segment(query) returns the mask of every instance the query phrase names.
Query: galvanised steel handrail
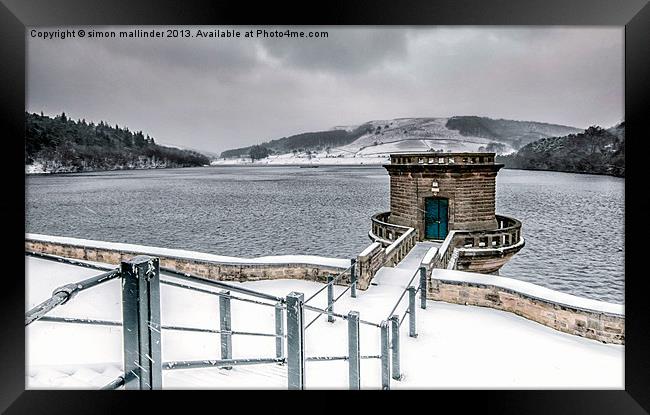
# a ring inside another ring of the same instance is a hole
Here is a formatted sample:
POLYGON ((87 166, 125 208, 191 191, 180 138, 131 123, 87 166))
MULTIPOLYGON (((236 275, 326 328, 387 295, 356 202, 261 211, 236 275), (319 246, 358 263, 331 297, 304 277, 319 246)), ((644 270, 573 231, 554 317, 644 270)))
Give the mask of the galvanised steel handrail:
MULTIPOLYGON (((244 302, 267 306, 276 308, 279 306, 276 304, 272 304, 264 302, 249 299, 241 297, 234 296, 230 294, 226 294, 221 292, 216 292, 189 285, 182 284, 169 281, 165 280, 161 280, 160 283, 166 285, 192 290, 203 293, 233 299, 244 302)), ((285 308, 283 305, 281 308, 285 308)))
POLYGON ((122 374, 112 381, 101 388, 99 389, 102 390, 114 390, 124 385, 125 383, 125 376, 122 374))
POLYGON ((105 326, 122 326, 122 322, 116 321, 103 320, 93 319, 77 318, 69 317, 56 317, 44 316, 37 321, 44 322, 51 322, 62 323, 79 324, 96 325, 105 326))
MULTIPOLYGON (((306 310, 317 312, 318 314, 317 319, 321 315, 329 311, 320 308, 305 304, 303 307, 306 310)), ((369 325, 375 327, 380 328, 380 325, 376 323, 360 319, 359 318, 359 323, 369 325)), ((349 316, 333 312, 329 313, 344 320, 348 319, 349 316)), ((312 322, 305 326, 305 329, 316 320, 314 319, 312 322)))
POLYGON ((333 303, 337 302, 339 299, 351 289, 351 286, 349 286, 344 290, 334 299, 333 298, 333 303))
MULTIPOLYGON (((313 356, 311 357, 306 357, 305 360, 310 362, 317 361, 327 361, 346 360, 350 360, 349 356, 313 356)), ((380 359, 382 355, 361 355, 360 358, 363 359, 380 359)))
POLYGON ((407 308, 401 317, 399 322, 399 326, 400 328, 402 324, 406 317, 409 313, 409 309, 407 308))
POLYGON ((335 284, 345 273, 353 267, 354 267, 355 263, 353 261, 350 266, 332 278, 331 280, 305 300, 305 303, 309 302, 312 299, 322 292, 322 291, 326 289, 331 285, 335 284))
POLYGON ((123 321, 127 318, 127 309, 129 321, 129 340, 124 336, 125 360, 125 372, 101 389, 115 389, 123 386, 128 389, 127 385, 136 377, 140 389, 156 389, 162 386, 160 374, 161 369, 203 367, 216 365, 227 366, 285 362, 283 346, 277 343, 285 336, 282 321, 282 310, 286 309, 286 299, 251 290, 213 281, 167 269, 163 269, 174 277, 200 283, 229 289, 259 298, 277 300, 274 304, 233 296, 229 291, 216 292, 169 281, 160 281, 159 259, 143 256, 122 263, 120 268, 112 269, 52 255, 30 252, 25 254, 48 260, 89 268, 107 271, 101 274, 76 283, 67 284, 55 290, 51 298, 33 308, 26 313, 26 325, 38 320, 52 322, 126 327, 124 322, 66 317, 49 317, 44 315, 59 305, 64 304, 80 291, 93 287, 117 277, 128 278, 129 288, 124 283, 122 288, 123 302, 123 321), (160 325, 159 304, 159 290, 157 286, 161 283, 187 289, 191 289, 218 296, 220 300, 220 310, 221 330, 164 325, 160 325), (227 354, 224 359, 208 361, 187 361, 161 363, 156 371, 156 362, 160 356, 160 340, 154 341, 162 329, 222 334, 222 357, 224 357, 224 346, 227 354), (274 307, 276 315, 276 333, 262 333, 230 330, 230 306, 228 302, 232 299, 274 307), (233 335, 276 337, 276 357, 271 359, 231 359, 229 340, 224 345, 224 338, 229 339, 233 335), (154 285, 144 291, 141 283, 154 285), (126 293, 130 293, 127 298, 130 304, 127 308, 124 297, 126 293), (142 335, 146 336, 149 340, 142 343, 142 335), (137 357, 135 362, 131 360, 134 352, 137 357), (139 333, 132 332, 135 327, 139 333), (148 371, 141 365, 148 366, 148 371), (148 336, 142 330, 148 331, 148 336), (151 347, 155 343, 157 347, 151 347))
MULTIPOLYGON (((190 327, 167 325, 162 325, 161 329, 165 330, 197 332, 212 333, 217 334, 226 332, 233 335, 257 336, 272 337, 286 337, 285 335, 281 335, 270 333, 263 333, 240 331, 224 331, 220 330, 194 327, 190 327)), ((37 321, 46 322, 93 325, 123 327, 122 323, 118 321, 114 321, 91 319, 84 319, 68 317, 55 317, 43 316, 37 321)))
MULTIPOLYGON (((53 296, 49 299, 36 306, 26 313, 26 326, 41 318, 50 311, 58 306, 66 302, 80 291, 90 288, 112 279, 120 275, 119 269, 114 269, 107 272, 76 283, 67 284, 54 290, 53 296)), ((218 296, 225 296, 237 300, 274 307, 278 307, 274 304, 265 303, 243 298, 205 290, 199 288, 166 281, 160 281, 163 284, 190 289, 218 296)), ((249 295, 258 294, 254 291, 246 289, 241 289, 249 295)), ((271 296, 265 296, 268 298, 282 300, 277 297, 271 296)))
POLYGON ((286 363, 286 358, 239 358, 237 359, 222 359, 210 360, 188 361, 180 361, 162 362, 162 370, 188 369, 210 367, 228 367, 246 365, 266 364, 277 363, 286 363))
POLYGON ((207 285, 237 292, 255 297, 284 303, 285 299, 283 298, 264 293, 230 284, 219 281, 211 280, 188 273, 182 272, 168 268, 161 267, 159 271, 171 274, 176 278, 183 279, 187 281, 201 283, 207 285))
POLYGON ((421 265, 411 279, 397 301, 395 305, 389 314, 388 318, 381 323, 382 377, 382 389, 390 389, 390 378, 401 381, 402 377, 400 370, 400 328, 407 315, 409 315, 409 337, 417 337, 416 326, 416 296, 419 291, 420 295, 420 308, 426 309, 427 275, 427 268, 421 265), (409 292, 409 297, 408 306, 401 318, 397 315, 393 314, 401 302, 406 292, 409 292), (411 285, 417 274, 420 275, 419 287, 415 287, 411 285))
MULTIPOLYGON (((328 306, 326 311, 328 315, 328 322, 332 322, 334 321, 333 317, 338 314, 333 312, 333 305, 351 289, 351 297, 356 299, 356 285, 357 283, 355 270, 356 260, 352 259, 350 267, 345 270, 336 276, 334 277, 328 277, 328 282, 308 298, 305 302, 306 303, 314 298, 324 290, 328 288, 328 306), (334 285, 341 276, 351 268, 351 280, 349 285, 335 298, 334 297, 333 289, 334 285)), ((305 326, 305 329, 309 328, 323 313, 319 312, 316 317, 305 326)))
POLYGON ((64 285, 55 289, 51 297, 26 312, 25 319, 25 326, 29 325, 60 305, 64 304, 72 298, 78 293, 82 291, 96 286, 120 276, 120 269, 116 269, 100 274, 78 282, 64 285))
POLYGON ((72 259, 54 255, 31 251, 25 251, 25 255, 36 257, 41 259, 48 260, 56 262, 65 263, 77 266, 99 270, 108 271, 116 268, 112 267, 97 265, 72 259))
MULTIPOLYGON (((309 306, 305 305, 305 309, 312 311, 314 311, 318 313, 314 319, 308 323, 305 327, 305 329, 309 328, 318 318, 325 313, 327 313, 329 317, 330 316, 336 316, 345 319, 348 317, 341 314, 336 313, 331 310, 324 310, 316 308, 317 307, 309 306)), ((330 306, 327 307, 329 308, 341 297, 340 295, 337 299, 330 302, 330 306)), ((345 292, 344 290, 343 295, 345 292)))
MULTIPOLYGON (((417 291, 411 284, 415 275, 411 279, 391 312, 395 311, 407 290, 410 298, 409 308, 400 321, 397 316, 391 316, 392 370, 389 366, 388 325, 386 320, 379 324, 360 320, 358 312, 351 311, 347 316, 333 312, 332 304, 340 299, 349 289, 354 288, 355 279, 353 270, 351 285, 334 299, 332 286, 354 263, 335 278, 331 276, 326 287, 330 289, 328 293, 328 310, 304 304, 304 294, 294 293, 282 298, 168 269, 160 269, 157 258, 139 257, 123 263, 119 270, 113 270, 81 282, 74 287, 70 284, 56 290, 51 300, 62 304, 80 290, 89 288, 116 276, 127 276, 131 288, 123 287, 123 294, 135 289, 134 294, 128 299, 140 309, 136 315, 131 307, 122 309, 124 314, 128 311, 129 327, 142 329, 143 317, 156 312, 155 320, 145 321, 144 328, 153 338, 141 344, 139 340, 144 333, 131 333, 124 338, 125 356, 125 373, 101 389, 132 388, 135 381, 140 389, 156 389, 162 387, 160 371, 165 370, 204 367, 229 367, 241 365, 276 363, 288 363, 289 388, 304 388, 304 361, 349 360, 349 372, 350 388, 359 389, 359 363, 361 359, 379 358, 382 362, 382 388, 390 388, 387 372, 392 372, 393 379, 400 379, 399 366, 399 328, 407 313, 411 315, 411 332, 415 338, 414 314, 415 294, 420 291, 424 295, 426 287, 426 268, 420 267, 421 283, 417 291), (191 289, 219 296, 221 310, 226 312, 227 325, 221 316, 221 330, 170 326, 161 326, 159 318, 159 293, 157 285, 161 283, 187 289, 191 289), (160 345, 159 338, 161 329, 197 331, 222 334, 222 359, 214 360, 167 362, 151 365, 160 359, 160 345), (325 313, 348 321, 348 356, 304 356, 304 324, 301 310, 309 310, 319 313, 317 317, 325 313), (230 329, 230 298, 275 307, 276 311, 276 334, 234 331, 230 329), (276 358, 231 358, 230 336, 236 334, 275 337, 277 342, 281 338, 287 338, 289 351, 285 356, 283 347, 276 344, 276 358), (381 328, 382 352, 377 356, 361 355, 359 348, 359 323, 381 328), (159 274, 160 270, 181 279, 232 290, 243 294, 277 301, 274 305, 233 296, 227 291, 219 293, 169 281, 160 281, 159 274), (282 309, 287 311, 288 330, 286 335, 282 325, 278 326, 278 316, 282 320, 282 309), (132 285, 142 284, 145 280, 151 282, 153 291, 132 285), (148 366, 152 372, 144 371, 143 366, 148 366), (139 373, 138 380, 131 379, 139 373)), ((120 322, 60 317, 44 317, 45 313, 57 305, 39 315, 45 321, 123 326, 120 322)), ((47 259, 61 261, 60 257, 37 255, 47 259)), ((422 298, 420 308, 426 308, 426 299, 422 298)), ((95 267, 79 262, 81 266, 95 267)))
MULTIPOLYGON (((256 297, 263 296, 263 298, 278 301, 283 300, 279 297, 271 296, 267 294, 258 292, 252 290, 234 286, 225 283, 213 284, 209 284, 214 281, 202 278, 189 273, 183 273, 172 269, 161 267, 161 272, 173 273, 175 277, 198 283, 205 283, 222 288, 226 288, 256 297)), ((36 257, 42 259, 88 268, 106 271, 116 270, 116 268, 92 264, 59 256, 31 251, 25 251, 25 255, 36 257)), ((195 287, 161 280, 161 284, 174 285, 180 287, 211 294, 220 295, 221 294, 195 287)), ((231 297, 232 298, 247 301, 246 299, 231 297)), ((267 303, 259 303, 257 304, 271 305, 267 303)), ((247 300, 250 302, 253 300, 247 300)), ((271 306, 275 306, 273 303, 271 306)))
POLYGON ((406 287, 405 287, 395 305, 391 311, 388 315, 387 319, 389 319, 393 314, 401 302, 416 276, 421 272, 418 268, 409 281, 406 287))

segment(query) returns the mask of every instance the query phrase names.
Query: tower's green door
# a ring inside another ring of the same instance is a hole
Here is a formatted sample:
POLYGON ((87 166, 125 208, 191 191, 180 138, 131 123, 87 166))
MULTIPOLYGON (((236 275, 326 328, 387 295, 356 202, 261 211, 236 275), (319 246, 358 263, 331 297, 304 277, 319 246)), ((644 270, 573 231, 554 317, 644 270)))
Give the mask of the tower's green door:
POLYGON ((425 239, 431 239, 442 240, 447 236, 448 230, 448 199, 438 198, 425 198, 425 239))

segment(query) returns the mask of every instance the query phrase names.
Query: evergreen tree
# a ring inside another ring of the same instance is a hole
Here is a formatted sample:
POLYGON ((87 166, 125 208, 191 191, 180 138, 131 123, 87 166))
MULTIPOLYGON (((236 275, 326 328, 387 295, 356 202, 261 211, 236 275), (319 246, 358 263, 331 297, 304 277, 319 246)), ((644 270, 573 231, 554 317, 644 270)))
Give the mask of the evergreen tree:
POLYGON ((54 118, 25 112, 26 122, 25 163, 30 164, 38 160, 48 169, 62 168, 66 171, 103 170, 142 165, 144 159, 155 160, 163 165, 183 167, 209 164, 209 159, 200 153, 155 145, 153 138, 140 131, 133 133, 127 128, 111 127, 103 121, 87 124, 85 119, 75 121, 68 118, 64 113, 54 118))

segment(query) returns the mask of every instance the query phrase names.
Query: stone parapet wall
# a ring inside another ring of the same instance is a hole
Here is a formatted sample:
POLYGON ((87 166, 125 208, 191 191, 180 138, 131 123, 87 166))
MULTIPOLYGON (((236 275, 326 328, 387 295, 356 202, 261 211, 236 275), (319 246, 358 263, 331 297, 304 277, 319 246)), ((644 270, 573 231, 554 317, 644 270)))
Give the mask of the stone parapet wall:
POLYGON ((385 250, 380 243, 374 242, 357 257, 356 268, 358 279, 358 288, 362 290, 367 289, 372 279, 376 273, 384 264, 386 255, 385 250))
POLYGON ((410 228, 406 232, 388 246, 384 247, 381 242, 374 242, 367 247, 357 258, 356 270, 358 278, 358 288, 364 290, 369 286, 370 282, 379 269, 385 266, 392 267, 399 263, 410 251, 415 246, 417 239, 414 229, 410 228))
MULTIPOLYGON (((625 344, 625 319, 624 314, 605 310, 614 309, 616 305, 583 299, 590 303, 599 303, 608 306, 599 310, 598 307, 589 308, 568 304, 483 282, 462 281, 447 279, 437 275, 435 270, 428 283, 427 298, 434 300, 457 304, 487 307, 510 312, 534 321, 562 332, 595 340, 605 343, 625 344)), ((504 278, 481 275, 484 278, 504 278)), ((431 265, 427 265, 427 269, 431 269, 431 265)), ((465 274, 470 276, 475 274, 465 274)))
MULTIPOLYGON (((143 245, 141 250, 125 250, 85 246, 83 245, 29 239, 25 239, 25 250, 70 258, 118 265, 123 261, 139 255, 155 256, 159 258, 161 267, 183 272, 210 279, 224 281, 249 281, 275 279, 298 279, 325 282, 328 275, 338 274, 346 268, 318 264, 298 263, 229 263, 176 256, 168 256, 162 255, 153 248, 149 249, 143 245)), ((349 274, 342 281, 349 280, 349 274)))
POLYGON ((521 222, 515 219, 500 215, 495 215, 499 228, 492 230, 478 230, 474 231, 462 230, 454 230, 450 231, 441 246, 434 260, 433 267, 444 269, 454 269, 471 272, 495 273, 514 255, 525 246, 525 241, 521 233, 521 222))
POLYGON ((394 266, 401 262, 415 245, 417 242, 417 236, 415 231, 412 227, 407 232, 402 235, 384 250, 386 255, 384 263, 385 266, 394 266))
POLYGON ((390 212, 384 212, 373 215, 371 218, 371 229, 369 232, 369 236, 373 242, 380 242, 385 247, 389 246, 401 236, 413 228, 410 228, 405 226, 397 225, 390 223, 390 212))

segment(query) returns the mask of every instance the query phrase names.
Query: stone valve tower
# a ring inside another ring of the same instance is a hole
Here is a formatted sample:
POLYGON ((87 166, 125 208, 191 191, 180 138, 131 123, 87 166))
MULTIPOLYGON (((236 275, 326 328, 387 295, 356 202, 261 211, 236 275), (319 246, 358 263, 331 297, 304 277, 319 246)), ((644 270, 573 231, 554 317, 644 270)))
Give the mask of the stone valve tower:
POLYGON ((387 246, 412 227, 416 231, 417 241, 429 241, 440 244, 440 267, 487 273, 494 273, 525 245, 521 233, 521 221, 495 214, 496 176, 503 165, 494 163, 495 153, 429 153, 391 154, 390 164, 384 165, 390 176, 390 212, 384 212, 373 216, 370 238, 387 246))

